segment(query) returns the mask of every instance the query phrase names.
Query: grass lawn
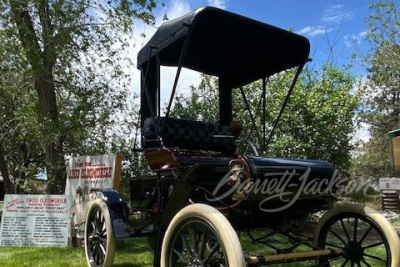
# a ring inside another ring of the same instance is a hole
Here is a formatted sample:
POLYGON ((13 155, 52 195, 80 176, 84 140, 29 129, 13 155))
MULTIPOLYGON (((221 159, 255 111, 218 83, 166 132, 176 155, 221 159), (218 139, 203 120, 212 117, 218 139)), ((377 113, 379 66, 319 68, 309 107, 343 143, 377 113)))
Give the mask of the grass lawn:
MULTIPOLYGON (((36 248, 0 247, 0 266, 15 267, 25 266, 40 267, 58 267, 62 266, 77 267, 87 266, 86 263, 84 248, 73 248, 69 247, 65 248, 36 248)), ((152 266, 153 262, 153 252, 147 244, 146 238, 140 238, 136 239, 128 239, 123 242, 117 243, 117 250, 114 262, 114 266, 118 267, 143 267, 152 266)), ((306 266, 304 263, 294 263, 283 266, 291 267, 306 266)), ((258 245, 260 246, 256 246, 255 252, 262 252, 264 246, 258 245)), ((245 237, 244 247, 249 247, 250 243, 245 237)))
MULTIPOLYGON (((65 248, 36 248, 0 247, 0 266, 15 267, 25 266, 40 267, 59 267, 63 266, 72 267, 78 267, 87 266, 85 256, 84 248, 73 248, 69 247, 65 248)), ((127 267, 139 267, 152 266, 153 256, 153 251, 147 246, 147 242, 145 238, 141 238, 139 239, 129 239, 121 243, 117 243, 117 250, 114 262, 114 266, 127 267)))
MULTIPOLYGON (((0 266, 15 267, 25 266, 42 267, 57 267, 61 266, 74 267, 78 267, 87 266, 86 263, 84 248, 36 248, 0 247, 0 266)), ((153 252, 147 244, 146 238, 138 238, 134 239, 128 239, 123 242, 117 242, 117 248, 114 262, 114 266, 127 267, 141 267, 152 266, 153 260, 153 252)), ((247 235, 242 235, 242 246, 244 250, 251 251, 255 254, 262 255, 273 254, 273 250, 268 250, 265 246, 260 244, 256 245, 252 244, 247 235)), ((272 265, 274 266, 291 267, 310 266, 315 264, 315 261, 309 261, 307 262, 298 262, 281 265, 272 265)), ((283 241, 286 241, 284 237, 276 236, 277 245, 283 241)), ((298 251, 306 251, 310 249, 305 247, 300 247, 298 251)), ((339 266, 343 263, 339 261, 332 266, 339 266)))

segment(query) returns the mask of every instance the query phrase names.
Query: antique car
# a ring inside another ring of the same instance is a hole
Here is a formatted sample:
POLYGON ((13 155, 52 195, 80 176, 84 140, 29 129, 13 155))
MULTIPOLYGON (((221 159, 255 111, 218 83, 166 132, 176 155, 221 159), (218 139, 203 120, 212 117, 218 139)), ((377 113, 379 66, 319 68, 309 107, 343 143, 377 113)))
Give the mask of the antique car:
POLYGON ((260 154, 266 150, 303 67, 309 60, 310 43, 306 38, 297 34, 213 7, 205 7, 161 25, 149 41, 139 52, 137 65, 141 72, 141 148, 136 150, 143 154, 152 174, 130 179, 130 202, 124 202, 119 193, 113 190, 101 190, 102 197, 93 202, 87 215, 85 230, 85 249, 88 266, 112 266, 114 257, 116 240, 139 237, 148 237, 149 244, 154 250, 154 266, 260 266, 306 261, 309 266, 400 266, 400 243, 396 231, 384 217, 371 208, 355 204, 337 204, 337 193, 343 185, 334 166, 326 161, 268 157, 260 154), (169 117, 182 67, 217 77, 219 82, 219 122, 208 122, 169 117), (244 127, 233 115, 233 94, 241 95, 254 130, 256 115, 265 126, 265 102, 268 97, 265 93, 268 78, 287 70, 292 70, 293 80, 287 90, 287 94, 275 123, 251 134, 261 140, 256 142, 240 137, 244 127), (172 66, 177 68, 171 96, 164 113, 161 109, 160 66, 172 66), (263 97, 256 108, 251 106, 242 87, 258 80, 262 81, 263 97), (249 241, 243 250, 243 240, 249 241), (313 229, 308 229, 307 225, 313 225, 313 229))

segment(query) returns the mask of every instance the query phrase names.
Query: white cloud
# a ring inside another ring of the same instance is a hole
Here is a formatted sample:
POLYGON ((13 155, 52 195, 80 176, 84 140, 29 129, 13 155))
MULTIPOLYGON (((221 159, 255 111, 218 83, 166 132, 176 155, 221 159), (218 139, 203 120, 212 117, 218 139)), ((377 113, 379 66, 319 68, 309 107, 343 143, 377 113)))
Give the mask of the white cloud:
POLYGON ((299 31, 296 32, 301 35, 306 35, 312 37, 323 34, 325 34, 333 30, 333 28, 327 28, 324 26, 319 25, 315 27, 313 26, 307 26, 302 29, 299 31))
POLYGON ((367 31, 363 31, 356 35, 352 34, 353 35, 348 34, 344 36, 344 42, 346 46, 350 48, 354 46, 359 46, 367 34, 367 31))
MULTIPOLYGON (((180 0, 173 0, 172 2, 171 0, 171 5, 169 9, 167 11, 167 15, 170 20, 171 20, 186 14, 190 12, 192 10, 188 1, 180 0)), ((162 18, 161 17, 157 19, 159 23, 162 22, 162 18)))
POLYGON ((317 26, 307 26, 296 33, 300 34, 305 35, 312 37, 328 33, 334 30, 341 23, 345 20, 349 20, 353 18, 353 16, 351 12, 345 10, 344 5, 330 5, 322 11, 321 17, 317 26))
POLYGON ((352 13, 348 11, 344 10, 344 6, 342 5, 331 5, 327 7, 327 8, 323 10, 321 20, 322 22, 327 23, 337 24, 343 22, 341 21, 352 19, 353 17, 352 13))
POLYGON ((218 7, 216 8, 226 9, 226 3, 229 1, 225 0, 208 0, 208 5, 211 6, 218 7))

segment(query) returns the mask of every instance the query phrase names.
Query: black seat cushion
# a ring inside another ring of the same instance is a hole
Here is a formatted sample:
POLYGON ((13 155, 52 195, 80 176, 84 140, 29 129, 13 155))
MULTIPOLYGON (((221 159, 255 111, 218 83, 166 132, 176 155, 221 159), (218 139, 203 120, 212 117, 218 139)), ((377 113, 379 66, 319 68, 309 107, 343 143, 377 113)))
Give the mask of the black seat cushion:
POLYGON ((164 146, 168 148, 177 147, 184 150, 207 151, 221 152, 223 154, 233 154, 236 147, 234 139, 227 137, 215 137, 215 135, 219 135, 232 136, 227 126, 204 122, 199 121, 187 120, 172 118, 159 117, 153 118, 149 117, 144 121, 143 132, 143 147, 148 148, 160 146, 156 133, 161 136, 164 146), (165 120, 165 124, 162 134, 161 132, 161 128, 164 123, 165 120), (157 132, 155 129, 157 126, 157 132))

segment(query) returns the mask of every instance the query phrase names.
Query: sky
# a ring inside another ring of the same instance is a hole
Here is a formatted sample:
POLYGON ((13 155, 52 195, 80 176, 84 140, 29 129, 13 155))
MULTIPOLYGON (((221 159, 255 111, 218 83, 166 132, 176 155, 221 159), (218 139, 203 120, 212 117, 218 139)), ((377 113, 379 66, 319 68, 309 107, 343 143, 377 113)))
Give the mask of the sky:
MULTIPOLYGON (((166 5, 156 11, 156 26, 150 26, 137 23, 135 31, 138 35, 135 41, 134 56, 148 40, 162 22, 165 13, 169 19, 174 19, 200 7, 209 5, 214 6, 269 24, 285 29, 291 30, 308 38, 311 44, 310 57, 314 60, 307 66, 315 71, 319 70, 324 62, 330 61, 339 66, 343 66, 349 64, 353 64, 352 73, 359 75, 366 75, 365 68, 359 64, 352 61, 350 57, 352 53, 367 53, 368 45, 363 39, 367 31, 367 27, 364 19, 369 13, 369 4, 376 2, 371 0, 274 0, 166 0, 166 5), (140 34, 145 33, 146 38, 140 34)), ((169 90, 174 78, 175 68, 162 68, 162 90, 164 99, 169 96, 169 90)), ((185 91, 192 85, 196 85, 200 82, 199 75, 188 71, 182 73, 178 89, 185 91)), ((138 92, 139 84, 138 80, 140 76, 136 72, 135 76, 134 91, 138 92)))

